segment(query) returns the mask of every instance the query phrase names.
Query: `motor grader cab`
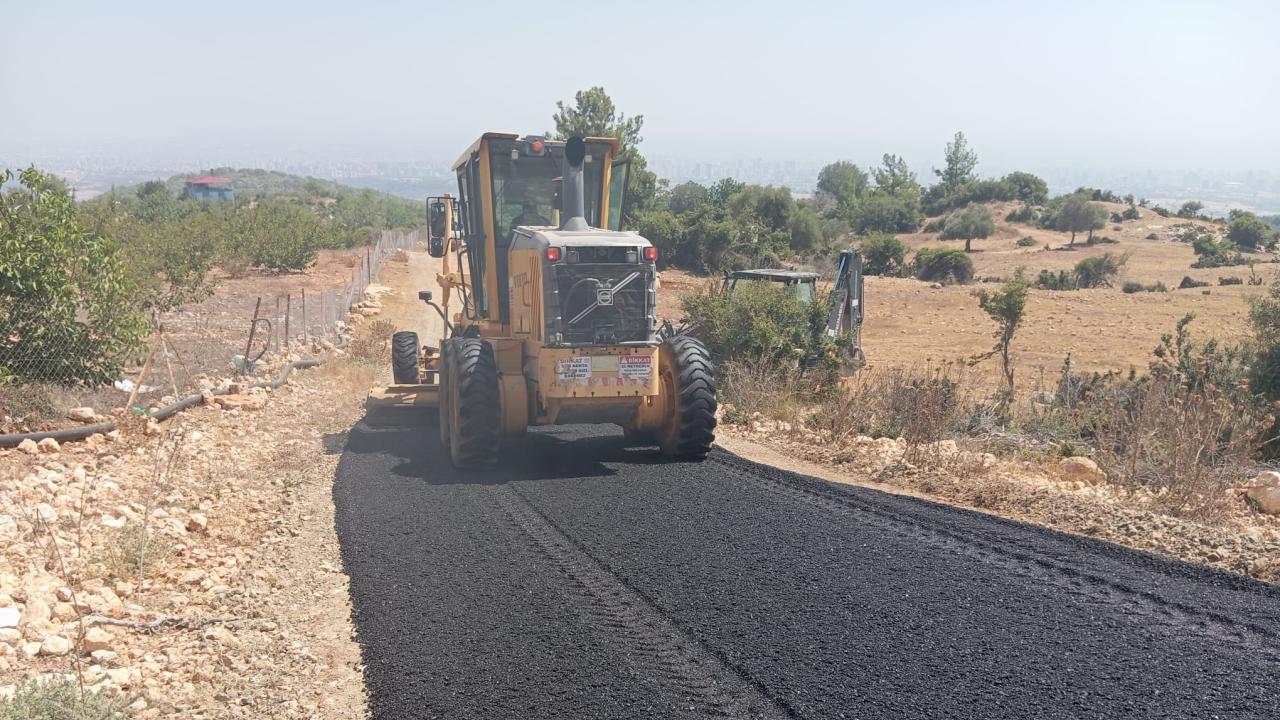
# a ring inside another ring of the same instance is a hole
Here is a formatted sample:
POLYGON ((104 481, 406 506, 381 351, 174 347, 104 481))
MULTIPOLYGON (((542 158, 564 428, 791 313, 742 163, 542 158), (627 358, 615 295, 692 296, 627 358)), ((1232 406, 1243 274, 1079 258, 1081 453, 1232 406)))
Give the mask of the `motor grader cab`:
POLYGON ((713 441, 717 400, 713 366, 705 346, 690 336, 661 337, 656 320, 656 249, 643 236, 623 228, 629 166, 614 138, 573 138, 563 141, 487 132, 454 163, 459 192, 429 201, 429 254, 444 258, 438 299, 425 291, 419 296, 441 316, 445 329, 438 351, 419 352, 417 334, 401 331, 393 340, 393 362, 397 384, 380 393, 417 406, 437 406, 441 441, 456 466, 467 467, 493 462, 504 443, 535 425, 613 422, 636 444, 656 444, 666 455, 697 460, 706 456, 713 441))

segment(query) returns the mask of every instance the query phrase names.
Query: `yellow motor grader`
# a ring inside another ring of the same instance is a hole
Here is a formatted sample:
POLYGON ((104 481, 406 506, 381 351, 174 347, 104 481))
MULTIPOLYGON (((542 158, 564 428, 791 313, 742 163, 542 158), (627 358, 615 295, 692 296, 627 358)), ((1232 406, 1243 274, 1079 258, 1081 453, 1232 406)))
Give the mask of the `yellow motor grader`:
POLYGON ((714 367, 706 348, 693 337, 662 335, 656 317, 656 249, 642 235, 623 229, 629 166, 614 138, 572 137, 565 141, 490 131, 469 147, 454 164, 459 194, 428 199, 428 252, 445 260, 437 278, 441 297, 424 290, 418 296, 442 316, 445 333, 437 348, 420 348, 416 333, 401 331, 393 337, 393 372, 396 384, 374 394, 389 402, 438 407, 440 438, 456 467, 470 467, 495 462, 504 442, 534 425, 608 423, 621 426, 628 441, 658 446, 665 455, 692 460, 704 459, 713 443, 717 402, 714 367))

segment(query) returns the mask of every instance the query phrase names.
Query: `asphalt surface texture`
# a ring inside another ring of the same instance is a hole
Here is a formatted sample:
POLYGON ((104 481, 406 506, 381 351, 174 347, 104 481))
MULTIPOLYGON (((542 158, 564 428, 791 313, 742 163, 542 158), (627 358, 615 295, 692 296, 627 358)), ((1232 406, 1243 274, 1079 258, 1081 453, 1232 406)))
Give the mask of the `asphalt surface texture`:
POLYGON ((835 484, 755 464, 718 449, 703 463, 665 462, 653 448, 629 448, 612 427, 560 427, 533 431, 494 468, 462 474, 452 470, 432 428, 387 415, 366 417, 348 435, 336 479, 337 526, 351 589, 372 714, 381 718, 1280 718, 1280 588, 1100 542, 920 500, 835 484))

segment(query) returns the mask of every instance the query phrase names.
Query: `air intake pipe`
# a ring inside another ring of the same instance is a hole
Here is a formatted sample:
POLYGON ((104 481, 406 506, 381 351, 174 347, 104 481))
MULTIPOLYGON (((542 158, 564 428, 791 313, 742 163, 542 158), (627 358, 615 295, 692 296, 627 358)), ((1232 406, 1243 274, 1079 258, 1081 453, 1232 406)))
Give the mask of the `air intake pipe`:
POLYGON ((585 217, 585 195, 583 165, 586 153, 586 147, 583 138, 575 135, 569 138, 565 144, 564 165, 562 176, 561 201, 562 224, 560 229, 568 231, 584 231, 590 229, 585 217))

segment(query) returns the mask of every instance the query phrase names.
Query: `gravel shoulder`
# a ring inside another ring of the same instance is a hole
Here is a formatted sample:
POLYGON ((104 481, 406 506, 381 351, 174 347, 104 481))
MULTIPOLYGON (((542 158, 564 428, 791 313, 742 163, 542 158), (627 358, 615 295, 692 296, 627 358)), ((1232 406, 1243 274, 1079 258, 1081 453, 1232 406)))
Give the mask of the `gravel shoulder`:
MULTIPOLYGON (((81 442, 0 451, 0 701, 26 681, 63 682, 124 700, 135 718, 359 718, 367 715, 362 663, 352 624, 348 585, 335 535, 332 481, 346 434, 361 416, 368 388, 388 371, 386 358, 365 361, 332 350, 318 369, 295 372, 281 389, 245 391, 215 398, 159 425, 125 417, 118 432, 81 442)), ((383 287, 350 322, 358 329, 371 316, 397 323, 422 304, 383 287)), ((386 264, 383 276, 397 278, 411 275, 407 256, 386 264)), ((265 358, 259 372, 272 375, 293 357, 265 358)), ((226 385, 228 378, 205 378, 208 389, 226 385)), ((432 274, 428 263, 417 262, 416 275, 432 274)))

